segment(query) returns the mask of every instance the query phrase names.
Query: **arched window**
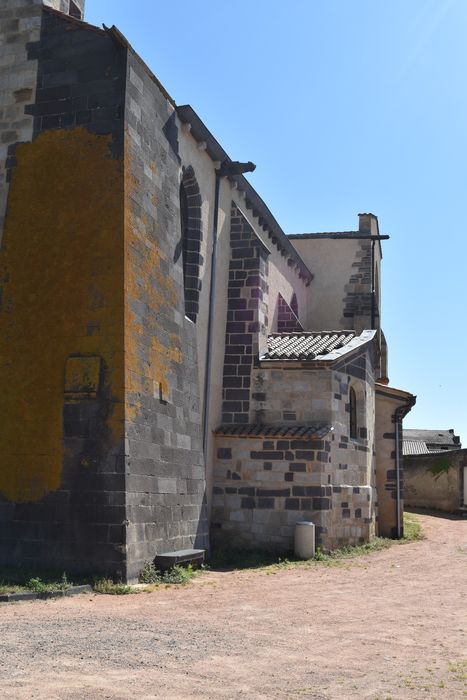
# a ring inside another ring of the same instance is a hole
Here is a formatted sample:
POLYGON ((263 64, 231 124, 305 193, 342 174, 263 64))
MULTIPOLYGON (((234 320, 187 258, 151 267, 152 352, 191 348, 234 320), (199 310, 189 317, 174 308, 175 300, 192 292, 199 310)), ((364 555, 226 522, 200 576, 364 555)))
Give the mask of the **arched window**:
POLYGON ((183 276, 184 282, 184 287, 186 290, 186 283, 188 259, 188 230, 189 226, 188 215, 188 206, 187 197, 184 185, 182 180, 180 187, 180 217, 181 229, 182 251, 183 276))
POLYGON ((349 390, 349 432, 351 438, 358 438, 357 413, 357 401, 356 392, 352 386, 349 390))
POLYGON ((200 252, 202 239, 201 216, 201 197, 199 188, 193 168, 190 166, 183 170, 182 180, 180 186, 180 209, 181 247, 183 270, 185 310, 185 315, 196 323, 199 308, 199 297, 201 289, 201 279, 200 272, 204 260, 200 252))

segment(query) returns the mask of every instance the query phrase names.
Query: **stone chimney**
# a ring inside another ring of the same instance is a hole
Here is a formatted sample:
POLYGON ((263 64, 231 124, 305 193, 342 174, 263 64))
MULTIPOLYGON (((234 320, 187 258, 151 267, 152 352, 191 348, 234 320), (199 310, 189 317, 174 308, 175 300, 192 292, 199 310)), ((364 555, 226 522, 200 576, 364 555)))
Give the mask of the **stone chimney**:
POLYGON ((379 235, 378 217, 371 213, 359 213, 359 232, 364 233, 370 235, 379 235))
POLYGON ((42 0, 43 4, 50 7, 54 9, 62 12, 78 19, 84 19, 84 10, 85 0, 42 0))

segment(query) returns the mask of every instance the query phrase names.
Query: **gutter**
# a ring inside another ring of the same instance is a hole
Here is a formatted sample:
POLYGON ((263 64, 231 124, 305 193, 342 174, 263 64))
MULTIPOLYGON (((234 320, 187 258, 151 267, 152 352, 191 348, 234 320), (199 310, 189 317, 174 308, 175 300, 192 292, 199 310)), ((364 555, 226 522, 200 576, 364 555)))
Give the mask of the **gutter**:
POLYGON ((218 169, 215 170, 215 192, 213 222, 213 236, 211 256, 211 267, 209 297, 206 358, 205 367, 203 407, 203 453, 207 462, 207 457, 206 452, 208 443, 209 427, 209 399, 211 383, 212 350, 213 338, 212 331, 214 312, 215 293, 216 289, 217 256, 218 219, 219 207, 220 185, 221 176, 218 169))
POLYGON ((371 330, 375 329, 376 313, 376 300, 375 279, 376 275, 375 268, 375 240, 373 239, 371 243, 371 330))

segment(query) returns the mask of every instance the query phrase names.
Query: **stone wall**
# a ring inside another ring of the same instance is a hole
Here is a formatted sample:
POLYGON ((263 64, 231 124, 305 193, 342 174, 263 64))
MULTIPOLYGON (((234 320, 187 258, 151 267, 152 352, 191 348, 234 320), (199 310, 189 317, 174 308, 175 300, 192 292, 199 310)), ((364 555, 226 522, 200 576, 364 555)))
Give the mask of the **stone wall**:
MULTIPOLYGON (((304 330, 297 317, 296 313, 280 294, 278 295, 277 326, 277 333, 289 333, 300 332, 304 330)), ((295 294, 294 299, 296 300, 295 294)))
POLYGON ((28 43, 28 53, 38 80, 26 109, 34 128, 31 143, 16 145, 8 164, 12 173, 5 233, 0 256, 0 350, 1 410, 0 435, 4 461, 0 475, 0 562, 52 566, 72 571, 101 571, 134 580, 144 562, 159 552, 193 546, 207 547, 204 467, 201 447, 196 328, 185 316, 182 261, 175 256, 180 239, 179 187, 182 174, 172 101, 144 65, 131 53, 121 36, 76 22, 60 14, 43 9, 40 41, 28 43))
POLYGON ((276 425, 284 425, 326 423, 332 423, 332 404, 330 403, 331 393, 332 372, 328 370, 319 371, 309 368, 284 369, 269 362, 268 366, 263 365, 255 369, 252 376, 252 415, 255 422, 276 425))
POLYGON ((376 482, 378 497, 378 512, 377 535, 385 537, 398 537, 398 519, 400 524, 400 535, 403 536, 403 509, 404 505, 403 494, 402 441, 402 426, 397 414, 403 409, 408 411, 415 401, 414 397, 410 394, 382 384, 376 384, 376 407, 375 426, 376 448, 376 482), (397 453, 399 453, 399 510, 398 507, 397 472, 397 453))
POLYGON ((345 478, 355 485, 374 483, 374 409, 375 405, 372 355, 373 349, 366 349, 352 353, 348 358, 326 367, 299 366, 289 369, 276 365, 280 363, 264 363, 253 371, 252 386, 252 416, 265 424, 282 425, 329 423, 334 426, 333 461, 342 467, 341 471, 347 471, 345 478), (358 402, 358 435, 356 439, 350 439, 349 390, 351 386, 356 390, 358 402))
POLYGON ((251 375, 261 347, 267 343, 268 321, 268 286, 267 282, 268 266, 267 260, 269 253, 255 233, 253 229, 237 206, 233 205, 231 212, 231 257, 229 265, 228 302, 225 343, 224 373, 222 395, 222 423, 248 423, 250 419, 251 375))
POLYGON ((465 471, 467 467, 467 449, 462 449, 429 454, 404 456, 403 462, 404 478, 404 487, 403 492, 405 505, 412 507, 436 509, 447 512, 456 512, 463 504, 463 490, 465 471))
MULTIPOLYGON (((372 214, 359 214, 359 230, 344 232, 308 234, 294 234, 289 238, 315 276, 309 299, 306 327, 312 330, 324 330, 352 329, 359 333, 365 329, 371 329, 372 291, 371 287, 372 275, 371 264, 373 242, 365 237, 379 235, 378 219, 372 214)), ((381 244, 377 241, 374 246, 375 290, 375 328, 380 329, 381 244)))
POLYGON ((346 483, 354 486, 371 485, 374 490, 372 497, 376 506, 374 415, 375 411, 374 372, 373 356, 375 347, 370 346, 341 360, 333 370, 330 402, 332 407, 334 434, 332 457, 334 462, 338 467, 337 483, 346 483), (357 403, 356 410, 357 417, 356 436, 352 437, 350 433, 350 409, 349 394, 351 387, 354 391, 357 403))
POLYGON ((213 542, 226 547, 235 546, 289 551, 293 549, 294 529, 297 521, 311 520, 316 526, 316 544, 326 551, 342 546, 367 541, 374 532, 372 488, 368 486, 335 485, 335 465, 331 462, 332 434, 324 429, 316 437, 249 437, 217 436, 217 459, 213 502, 212 525, 213 542))
MULTIPOLYGON (((125 506, 123 352, 123 190, 123 109, 127 54, 105 32, 77 24, 39 7, 42 17, 40 40, 27 44, 32 69, 19 62, 22 78, 29 80, 34 71, 38 80, 33 90, 27 89, 27 114, 35 129, 30 143, 14 144, 10 150, 11 179, 3 242, 0 254, 0 386, 0 440, 3 464, 0 473, 0 562, 50 567, 76 571, 110 572, 125 577, 125 506)), ((19 10, 14 11, 17 18, 26 16, 19 10)), ((38 24, 34 14, 30 27, 38 24)))
POLYGON ((331 448, 329 435, 311 439, 223 437, 218 434, 212 519, 213 541, 251 548, 257 547, 285 551, 293 549, 294 526, 298 520, 312 520, 316 526, 317 544, 323 544, 323 513, 331 509, 332 487, 328 485, 327 470, 329 452, 331 448))
POLYGON ((286 550, 293 548, 293 531, 296 520, 312 520, 317 528, 317 544, 325 550, 366 541, 374 534, 376 506, 373 417, 374 407, 373 348, 371 344, 342 359, 335 366, 286 368, 268 365, 253 367, 250 416, 257 427, 253 430, 255 437, 248 435, 248 425, 243 432, 224 424, 217 436, 217 462, 215 470, 213 507, 213 533, 219 539, 243 544, 253 546, 286 550), (358 437, 349 438, 349 386, 359 387, 358 437), (286 437, 300 426, 321 425, 319 437, 286 437), (262 439, 256 435, 262 424, 267 431, 262 439), (274 431, 283 436, 274 438, 274 431))
POLYGON ((129 54, 127 77, 125 169, 126 173, 125 206, 125 373, 127 447, 125 461, 127 476, 127 556, 128 578, 134 578, 145 561, 152 559, 157 553, 192 547, 206 548, 208 533, 198 377, 196 326, 185 314, 182 257, 178 254, 181 238, 179 189, 183 174, 178 149, 178 132, 174 119, 174 104, 145 66, 135 55, 129 54))
POLYGON ((25 105, 35 102, 38 62, 29 58, 27 50, 28 44, 39 40, 41 27, 42 7, 27 0, 10 0, 0 8, 0 84, 0 127, 1 131, 0 154, 0 246, 1 246, 7 202, 10 175, 9 170, 14 161, 15 144, 31 142, 33 133, 33 118, 24 112, 25 105))

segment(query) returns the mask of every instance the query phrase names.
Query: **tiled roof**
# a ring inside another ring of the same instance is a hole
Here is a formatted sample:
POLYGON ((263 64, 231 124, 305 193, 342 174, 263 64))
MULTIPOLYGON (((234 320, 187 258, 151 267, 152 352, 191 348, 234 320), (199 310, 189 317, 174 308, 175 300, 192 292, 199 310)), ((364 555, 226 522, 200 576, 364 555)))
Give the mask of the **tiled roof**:
POLYGON ((425 442, 420 440, 413 440, 403 439, 402 446, 404 456, 419 454, 429 454, 430 452, 425 442))
POLYGON ((412 429, 403 429, 403 440, 413 440, 422 441, 431 446, 436 446, 453 449, 460 448, 461 446, 459 437, 454 434, 454 430, 434 430, 412 429))
POLYGON ((261 357, 262 360, 311 360, 318 358, 323 359, 332 352, 343 348, 356 338, 355 332, 351 331, 323 331, 321 332, 311 332, 287 334, 273 334, 268 337, 268 346, 267 350, 261 357))
POLYGON ((223 424, 215 431, 216 435, 251 437, 279 437, 302 438, 321 438, 332 430, 332 426, 328 424, 304 425, 291 425, 287 426, 281 425, 249 424, 223 424))

